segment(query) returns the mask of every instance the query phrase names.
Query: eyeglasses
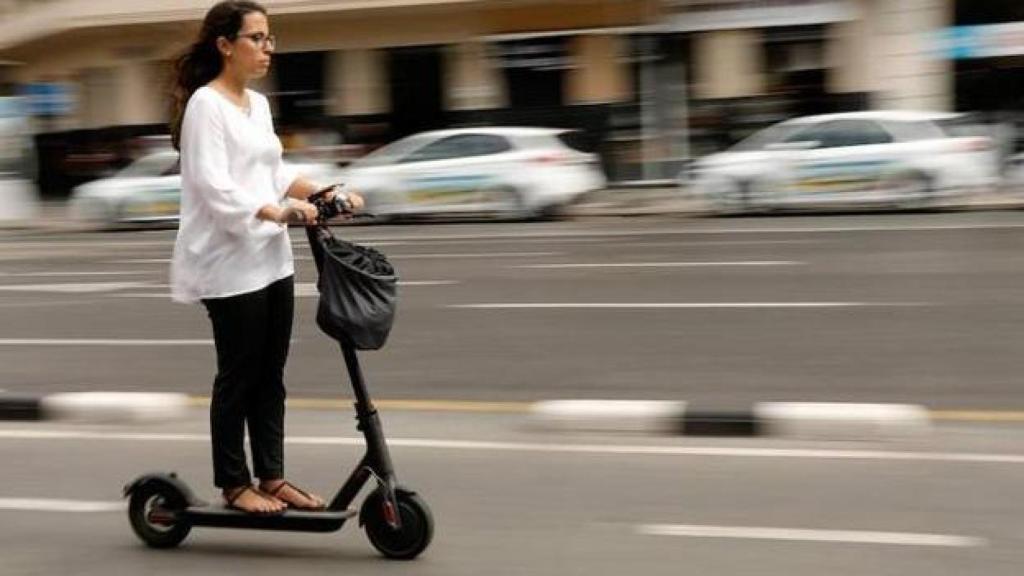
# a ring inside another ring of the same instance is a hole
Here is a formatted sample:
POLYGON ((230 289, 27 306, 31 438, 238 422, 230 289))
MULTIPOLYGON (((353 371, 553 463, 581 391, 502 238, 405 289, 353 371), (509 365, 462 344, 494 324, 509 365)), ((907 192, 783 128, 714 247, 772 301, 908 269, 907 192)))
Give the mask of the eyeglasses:
POLYGON ((261 32, 254 32, 256 33, 242 34, 236 34, 235 38, 246 38, 253 42, 259 49, 266 49, 273 50, 276 45, 276 37, 272 34, 265 34, 261 32))

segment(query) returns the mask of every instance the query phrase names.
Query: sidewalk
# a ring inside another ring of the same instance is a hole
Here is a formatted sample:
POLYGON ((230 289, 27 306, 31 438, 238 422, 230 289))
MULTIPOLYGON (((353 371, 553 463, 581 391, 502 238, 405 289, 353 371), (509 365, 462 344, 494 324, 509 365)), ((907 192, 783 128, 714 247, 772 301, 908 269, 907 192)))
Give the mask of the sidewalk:
MULTIPOLYGON (((672 215, 683 216, 713 214, 712 207, 705 201, 692 195, 686 188, 658 186, 654 187, 610 187, 590 194, 579 203, 568 208, 563 212, 570 217, 622 217, 672 215)), ((67 215, 66 203, 62 201, 47 201, 39 204, 37 218, 31 220, 15 219, 0 219, 0 231, 60 232, 91 229, 90 227, 70 220, 67 215)), ((963 197, 954 197, 939 203, 934 207, 939 210, 1003 210, 1024 208, 1024 194, 1014 194, 1003 192, 993 192, 963 197)))
MULTIPOLYGON (((659 187, 657 188, 609 188, 594 193, 578 204, 567 209, 565 213, 571 217, 612 216, 631 216, 700 213, 704 211, 703 204, 689 197, 684 189, 678 188, 659 187)), ((8 231, 57 232, 89 229, 91 227, 69 220, 65 201, 47 201, 39 204, 36 218, 30 220, 18 219, 0 219, 0 232, 8 231)))
POLYGON ((82 229, 83 226, 68 219, 67 214, 66 201, 45 201, 37 204, 34 217, 29 219, 17 218, 0 219, 0 232, 10 231, 14 232, 21 231, 27 231, 44 232, 51 231, 55 232, 82 229))
POLYGON ((693 197, 687 189, 680 187, 660 187, 611 187, 592 194, 582 202, 567 209, 566 213, 571 216, 631 216, 681 214, 697 214, 706 212, 707 208, 704 202, 693 197))

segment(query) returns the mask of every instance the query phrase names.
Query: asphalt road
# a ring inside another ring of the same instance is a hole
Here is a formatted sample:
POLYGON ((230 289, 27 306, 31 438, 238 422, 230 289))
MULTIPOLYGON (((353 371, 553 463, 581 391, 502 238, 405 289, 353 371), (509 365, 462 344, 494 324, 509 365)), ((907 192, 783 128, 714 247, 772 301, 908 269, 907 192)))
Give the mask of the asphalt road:
MULTIPOLYGON (((206 499, 216 499, 210 480, 205 414, 197 409, 187 421, 133 428, 0 422, 0 574, 7 576, 62 574, 101 576, 113 573, 158 575, 275 574, 541 575, 696 574, 791 576, 845 575, 956 576, 965 574, 1018 575, 1024 562, 1023 502, 1018 496, 1024 477, 1021 428, 942 427, 934 437, 904 442, 797 443, 766 439, 729 440, 538 434, 508 415, 393 412, 384 415, 400 480, 420 493, 432 506, 437 526, 434 543, 419 560, 403 564, 379 558, 355 523, 334 534, 294 534, 195 529, 178 550, 157 552, 146 548, 130 533, 119 489, 139 473, 174 469, 206 499)), ((308 487, 330 495, 359 456, 360 446, 345 412, 294 410, 289 414, 288 476, 308 487)))
MULTIPOLYGON (((556 223, 420 225, 346 228, 343 233, 378 246, 390 255, 402 276, 400 314, 387 348, 362 356, 375 393, 379 398, 520 401, 555 398, 622 398, 683 399, 713 408, 767 400, 914 402, 941 409, 1021 409, 1024 405, 1019 383, 1024 364, 1020 335, 1024 322, 1024 213, 1010 212, 732 219, 656 218, 595 218, 556 223)), ((28 394, 93 390, 177 391, 206 395, 215 365, 209 325, 202 307, 173 304, 167 297, 167 274, 173 231, 42 234, 6 232, 0 245, 0 390, 28 394)), ((294 343, 287 374, 292 397, 334 397, 346 391, 338 348, 315 327, 314 269, 303 236, 297 233, 299 300, 294 343)))
MULTIPOLYGON (((386 349, 362 356, 376 398, 451 401, 409 410, 381 403, 400 479, 427 498, 438 522, 435 542, 420 560, 401 564, 380 559, 353 524, 337 534, 314 535, 195 530, 179 550, 157 553, 138 544, 127 525, 119 489, 140 472, 174 470, 212 500, 206 413, 197 406, 184 421, 127 426, 0 422, 0 576, 75 574, 304 574, 521 575, 713 574, 923 576, 975 574, 1017 575, 1024 564, 1023 500, 1016 496, 1024 482, 1024 426, 942 422, 931 436, 884 442, 685 438, 544 433, 529 427, 512 402, 551 398, 666 398, 727 407, 760 400, 907 401, 945 409, 1021 410, 1019 376, 1024 214, 1001 212, 744 219, 592 218, 560 223, 354 227, 345 234, 378 246, 392 257, 403 277, 401 315, 386 349), (494 411, 458 412, 463 401, 497 401, 494 411)), ((165 297, 172 232, 38 233, 5 231, 0 236, 0 388, 13 395, 96 390, 180 391, 204 396, 212 378, 213 348, 202 308, 172 304, 165 297)), ((335 489, 361 452, 349 412, 321 400, 348 395, 339 352, 314 326, 315 297, 301 297, 288 378, 293 405, 288 418, 288 475, 325 495, 335 489)), ((301 236, 296 236, 300 284, 315 281, 301 236)))

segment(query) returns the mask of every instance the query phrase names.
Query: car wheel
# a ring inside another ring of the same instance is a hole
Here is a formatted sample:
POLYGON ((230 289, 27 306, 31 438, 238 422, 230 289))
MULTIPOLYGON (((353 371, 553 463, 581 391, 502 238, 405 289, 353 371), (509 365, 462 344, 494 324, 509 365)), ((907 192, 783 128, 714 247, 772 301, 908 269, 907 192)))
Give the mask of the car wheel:
POLYGON ((494 215, 496 219, 503 221, 517 221, 528 220, 538 217, 537 211, 527 208, 524 196, 520 190, 512 186, 502 186, 489 190, 485 193, 487 197, 492 199, 496 206, 494 215))
POLYGON ((750 193, 752 185, 749 181, 742 181, 738 180, 732 182, 726 186, 724 192, 717 197, 715 202, 716 206, 716 211, 721 215, 735 215, 746 214, 752 211, 754 206, 751 197, 750 193))
POLYGON ((936 201, 933 180, 925 174, 917 171, 912 171, 895 175, 887 181, 885 187, 896 199, 896 206, 903 209, 920 210, 936 208, 936 201))

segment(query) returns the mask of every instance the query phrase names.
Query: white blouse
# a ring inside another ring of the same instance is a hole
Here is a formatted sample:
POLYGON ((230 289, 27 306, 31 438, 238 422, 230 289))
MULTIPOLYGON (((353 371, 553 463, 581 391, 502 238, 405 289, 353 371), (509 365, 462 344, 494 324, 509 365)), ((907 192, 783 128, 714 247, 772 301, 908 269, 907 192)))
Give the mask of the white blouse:
POLYGON ((274 132, 269 103, 262 94, 247 89, 250 105, 248 114, 211 87, 201 87, 189 98, 182 123, 180 140, 182 184, 179 227, 173 253, 170 274, 172 299, 188 303, 207 298, 226 297, 259 290, 295 272, 290 239, 285 226, 257 219, 256 214, 263 205, 281 203, 297 174, 282 162, 282 145, 274 132))

